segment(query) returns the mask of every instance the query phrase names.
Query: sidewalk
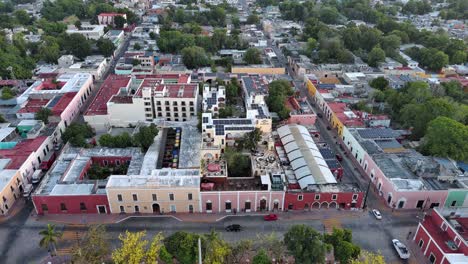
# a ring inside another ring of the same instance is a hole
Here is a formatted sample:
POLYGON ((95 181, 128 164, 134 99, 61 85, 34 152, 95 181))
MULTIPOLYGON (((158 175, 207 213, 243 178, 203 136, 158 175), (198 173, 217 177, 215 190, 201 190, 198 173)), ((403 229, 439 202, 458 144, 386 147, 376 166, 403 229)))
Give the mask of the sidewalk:
MULTIPOLYGON (((61 214, 51 215, 35 216, 36 221, 47 222, 53 222, 68 225, 110 224, 119 223, 131 218, 173 218, 178 221, 182 222, 205 223, 213 223, 221 221, 227 217, 262 216, 269 214, 271 212, 254 212, 250 213, 239 213, 235 214, 229 213, 214 213, 210 214, 204 213, 179 213, 159 215, 145 214, 126 214, 122 215, 116 214, 98 214, 76 215, 59 215, 61 214)), ((275 212, 281 220, 287 221, 296 220, 322 220, 338 218, 358 218, 363 214, 362 210, 356 211, 325 209, 316 209, 318 210, 303 211, 275 212)))
POLYGON ((26 202, 24 198, 21 198, 16 201, 8 212, 8 214, 3 216, 0 216, 0 224, 8 221, 16 216, 16 215, 22 211, 25 206, 27 201, 26 202))

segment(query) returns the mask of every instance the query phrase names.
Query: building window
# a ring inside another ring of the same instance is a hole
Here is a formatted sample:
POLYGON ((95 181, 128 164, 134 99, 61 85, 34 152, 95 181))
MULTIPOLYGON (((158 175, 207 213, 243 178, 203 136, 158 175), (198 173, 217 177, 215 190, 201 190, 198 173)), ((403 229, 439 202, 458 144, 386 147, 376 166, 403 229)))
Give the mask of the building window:
POLYGON ((424 244, 424 242, 421 238, 418 244, 419 247, 422 248, 424 244))
POLYGON ((188 200, 192 200, 193 198, 193 197, 192 193, 188 193, 188 200))
POLYGON ((118 201, 121 201, 119 202, 123 201, 122 196, 123 195, 119 194, 117 196, 118 201))
POLYGON ((206 211, 211 211, 212 209, 212 203, 210 202, 206 202, 206 211))
POLYGON ((80 210, 83 211, 87 210, 85 203, 81 202, 80 203, 80 210))
POLYGON ((184 100, 183 102, 182 100, 181 105, 184 106, 186 105, 184 100))
POLYGON ((190 107, 190 111, 193 112, 194 112, 194 107, 190 107))
POLYGON ((229 210, 230 211, 232 207, 231 203, 232 202, 228 201, 226 202, 225 203, 225 210, 228 211, 229 210))
POLYGON ((145 117, 152 117, 152 114, 145 114, 145 117))
POLYGON ((116 160, 116 165, 119 166, 121 165, 120 160, 116 160))
POLYGON ((245 210, 251 210, 251 202, 250 201, 246 201, 245 204, 245 210))
POLYGON ((353 200, 357 200, 358 198, 358 194, 353 194, 352 199, 353 200))
POLYGON ((170 111, 170 107, 166 107, 166 111, 170 111))
POLYGON ((186 107, 182 107, 182 111, 186 111, 186 107))
POLYGON ((173 106, 177 106, 178 105, 176 100, 175 102, 174 100, 173 105, 173 106))
POLYGON ((108 166, 108 161, 106 160, 103 161, 104 165, 104 166, 108 166))
POLYGON ((432 252, 431 251, 429 259, 430 263, 435 263, 436 262, 436 258, 432 252))
POLYGON ((157 107, 157 111, 162 111, 162 108, 161 107, 157 107))
POLYGON ((320 200, 320 195, 318 194, 315 195, 315 200, 320 200))
POLYGON ((332 200, 337 200, 337 194, 332 194, 332 200))
POLYGON ((12 186, 10 186, 10 189, 13 193, 14 191, 14 187, 12 186))
POLYGON ((298 195, 298 196, 297 200, 300 201, 304 200, 303 199, 303 195, 298 195))
POLYGON ((446 231, 448 227, 448 226, 444 221, 441 225, 441 229, 444 231, 446 231))
POLYGON ((48 205, 46 204, 41 204, 41 208, 43 212, 47 212, 48 210, 48 205))
POLYGON ((178 111, 178 107, 174 107, 173 110, 174 111, 178 111))
POLYGON ((150 106, 152 104, 149 102, 145 102, 144 105, 146 106, 150 106))
POLYGON ((190 101, 189 105, 192 106, 194 105, 194 102, 192 101, 190 101))
POLYGON ((145 111, 151 111, 153 109, 149 108, 145 108, 145 111))
POLYGON ((137 205, 135 205, 134 208, 135 213, 139 213, 140 211, 139 210, 139 206, 137 205))
POLYGON ((66 211, 67 209, 66 205, 64 204, 66 203, 60 203, 60 207, 62 211, 66 211))
POLYGON ((169 101, 165 101, 165 105, 167 106, 171 105, 169 103, 169 101))
POLYGON ((156 194, 152 194, 152 199, 153 201, 157 201, 157 195, 156 194))
POLYGON ((169 198, 172 202, 174 199, 174 194, 170 193, 169 196, 169 198))
POLYGON ((451 205, 452 207, 456 206, 456 201, 452 201, 451 205))
POLYGON ((134 201, 138 201, 138 199, 137 194, 132 194, 133 200, 134 201))
POLYGON ((120 206, 120 213, 125 213, 125 209, 124 206, 120 206))

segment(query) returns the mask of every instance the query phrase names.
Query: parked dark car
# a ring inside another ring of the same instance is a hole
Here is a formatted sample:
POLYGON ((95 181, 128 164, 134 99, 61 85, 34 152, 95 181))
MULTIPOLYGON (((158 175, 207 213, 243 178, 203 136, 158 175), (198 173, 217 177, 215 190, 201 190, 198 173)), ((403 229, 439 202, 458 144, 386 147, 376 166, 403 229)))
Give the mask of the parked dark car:
POLYGON ((241 231, 241 226, 238 224, 233 224, 228 226, 224 229, 228 232, 236 232, 241 231))
POLYGON ((317 113, 317 116, 320 118, 324 117, 323 116, 323 114, 321 113, 317 113))
POLYGON ((343 162, 343 158, 340 154, 336 154, 335 156, 337 160, 341 162, 342 160, 343 162))

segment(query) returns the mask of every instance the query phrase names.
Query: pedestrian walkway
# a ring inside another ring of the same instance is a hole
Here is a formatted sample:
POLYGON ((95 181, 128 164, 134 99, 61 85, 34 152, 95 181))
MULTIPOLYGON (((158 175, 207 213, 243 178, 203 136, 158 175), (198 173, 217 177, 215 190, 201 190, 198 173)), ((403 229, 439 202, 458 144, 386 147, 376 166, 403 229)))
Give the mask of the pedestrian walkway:
POLYGON ((15 202, 8 212, 8 214, 3 216, 0 216, 0 224, 5 222, 14 217, 19 213, 22 211, 26 204, 26 200, 24 198, 20 198, 15 202))
MULTIPOLYGON (((79 216, 73 215, 51 215, 35 216, 37 221, 50 222, 67 225, 70 224, 77 225, 108 224, 119 223, 127 220, 131 218, 139 218, 143 217, 152 218, 172 218, 177 221, 183 222, 206 223, 213 223, 221 221, 228 217, 263 216, 268 214, 271 212, 254 212, 252 213, 239 213, 235 214, 227 213, 215 213, 211 214, 203 213, 179 213, 159 215, 145 214, 84 214, 79 216)), ((295 220, 319 220, 345 218, 358 218, 364 214, 362 210, 357 211, 326 209, 316 209, 318 210, 303 211, 273 212, 278 215, 280 220, 288 221, 295 220)))

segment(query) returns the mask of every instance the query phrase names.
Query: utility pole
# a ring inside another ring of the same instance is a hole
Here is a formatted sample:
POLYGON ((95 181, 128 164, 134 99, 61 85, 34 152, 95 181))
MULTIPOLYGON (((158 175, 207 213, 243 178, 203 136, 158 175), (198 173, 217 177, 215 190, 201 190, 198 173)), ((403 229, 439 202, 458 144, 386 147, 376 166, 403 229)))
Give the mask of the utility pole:
POLYGON ((371 179, 369 179, 369 181, 365 195, 363 206, 363 209, 366 209, 367 205, 367 201, 370 188, 371 184, 371 179))
POLYGON ((201 244, 201 240, 202 239, 198 238, 198 257, 199 259, 198 264, 202 264, 202 257, 201 244))

